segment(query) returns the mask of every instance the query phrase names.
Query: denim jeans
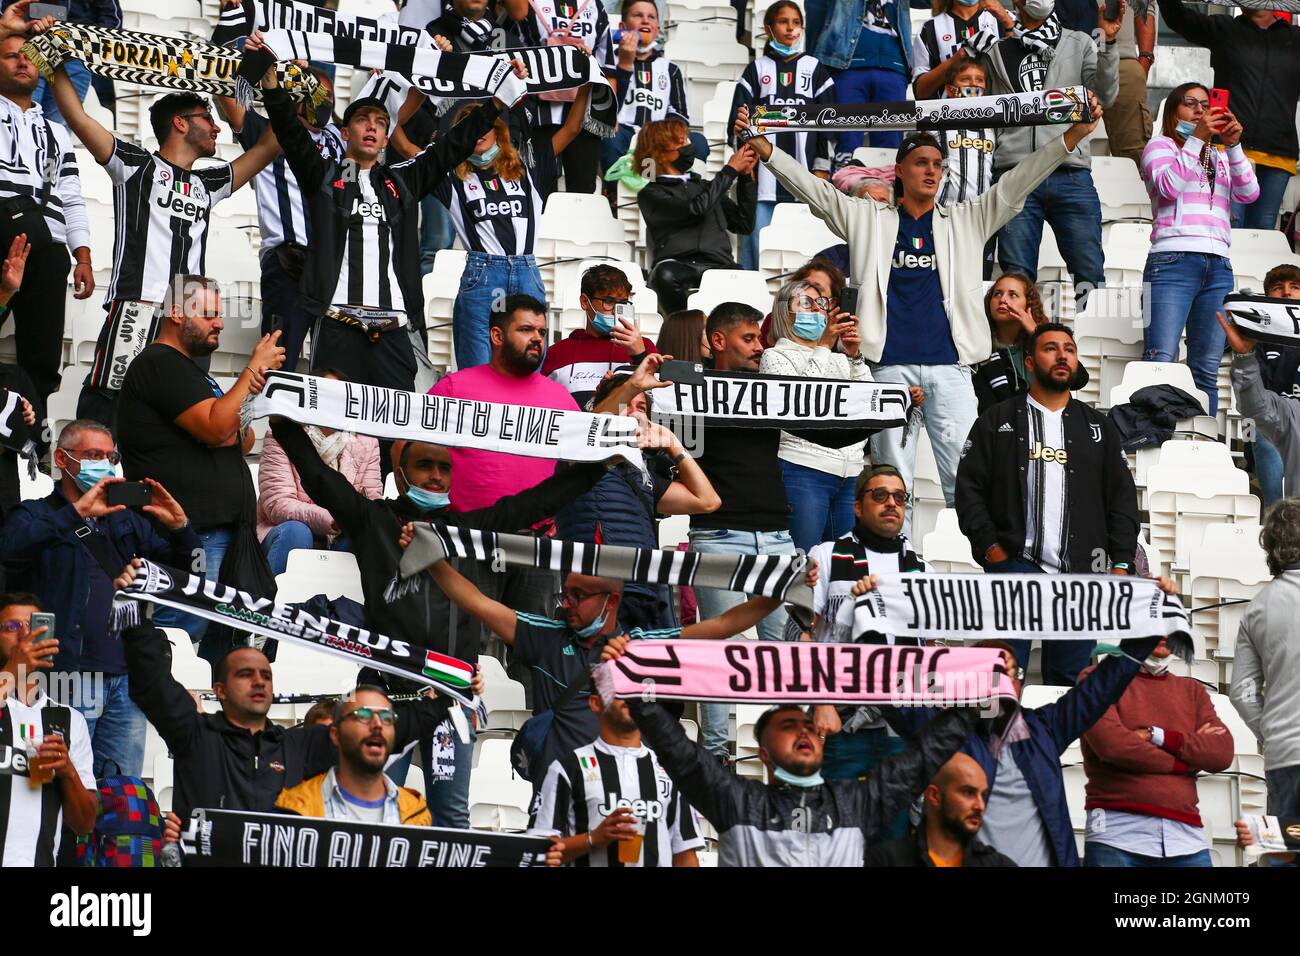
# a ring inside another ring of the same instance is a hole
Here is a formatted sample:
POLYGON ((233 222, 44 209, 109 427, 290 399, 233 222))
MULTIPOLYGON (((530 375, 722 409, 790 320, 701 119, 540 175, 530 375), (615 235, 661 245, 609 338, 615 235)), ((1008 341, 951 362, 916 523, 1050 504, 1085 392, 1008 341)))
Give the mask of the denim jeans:
POLYGON ((1233 228, 1250 228, 1271 230, 1276 228, 1281 205, 1291 174, 1277 168, 1256 164, 1255 172, 1259 188, 1259 195, 1253 203, 1247 205, 1231 202, 1231 224, 1233 228))
POLYGON ((1284 474, 1282 459, 1278 448, 1257 430, 1253 447, 1255 472, 1260 488, 1261 506, 1265 508, 1283 497, 1284 474))
POLYGON ((263 248, 260 254, 262 309, 262 330, 264 335, 271 331, 272 324, 277 318, 282 334, 279 344, 285 348, 284 371, 295 371, 306 335, 316 318, 304 305, 299 291, 299 282, 284 271, 275 248, 263 248))
MULTIPOLYGON (((955 480, 962 447, 978 415, 978 402, 973 388, 971 368, 959 365, 897 365, 893 366, 873 366, 874 381, 899 383, 923 388, 927 396, 923 405, 924 421, 938 469, 943 494, 948 507, 954 507, 955 480)), ((889 463, 898 468, 908 489, 914 486, 916 438, 911 427, 883 430, 871 438, 873 463, 889 463), (904 445, 905 432, 911 435, 904 445)), ((903 531, 909 534, 912 509, 909 504, 903 531)))
POLYGON ((741 265, 742 269, 755 271, 759 269, 760 251, 759 247, 760 231, 771 223, 776 203, 775 201, 760 201, 756 205, 754 228, 750 234, 743 237, 741 247, 741 265))
POLYGON ((1267 798, 1267 811, 1268 815, 1292 817, 1300 816, 1300 764, 1265 770, 1267 798))
MULTIPOLYGON (((41 77, 32 98, 41 105, 44 116, 51 121, 67 125, 66 120, 59 111, 52 89, 45 79, 41 77)), ((79 100, 84 103, 85 98, 92 81, 91 75, 83 63, 69 58, 65 64, 65 71, 73 85, 79 100)))
MULTIPOLYGON (((449 741, 438 741, 441 773, 435 776, 434 737, 424 738, 416 743, 420 750, 426 802, 432 818, 431 826, 469 829, 469 807, 468 796, 476 734, 471 724, 470 743, 463 743, 453 727, 449 741), (446 776, 446 769, 453 767, 450 777, 446 776), (448 745, 452 751, 450 756, 445 753, 448 745)), ((397 786, 405 786, 407 774, 412 763, 415 747, 384 769, 386 774, 397 786)), ((465 714, 468 721, 470 711, 466 709, 465 714)))
POLYGON ((455 238, 449 213, 440 200, 430 194, 421 201, 419 225, 421 272, 426 276, 433 268, 436 252, 451 248, 455 238))
MULTIPOLYGON (((203 576, 212 581, 217 580, 223 559, 230 542, 233 530, 231 526, 212 526, 195 530, 203 544, 204 550, 203 576)), ((183 629, 198 646, 208 626, 208 620, 174 608, 158 606, 153 613, 153 624, 158 627, 173 627, 183 629)))
POLYGON ((1101 208, 1090 170, 1070 167, 1057 169, 1026 197, 1022 211, 998 232, 998 258, 1003 271, 1018 270, 1036 279, 1044 221, 1051 225, 1060 251, 1075 284, 1077 305, 1081 309, 1089 291, 1104 284, 1104 258, 1102 249, 1101 208))
POLYGON ((1135 853, 1097 842, 1086 842, 1083 866, 1088 867, 1163 868, 1213 867, 1213 863, 1208 848, 1191 854, 1169 857, 1156 857, 1135 853))
MULTIPOLYGON (((621 157, 627 153, 637 130, 630 126, 620 125, 613 136, 601 141, 601 168, 602 174, 621 157)), ((710 147, 707 139, 701 132, 689 131, 689 139, 694 146, 698 164, 702 168, 710 153, 710 147)))
MULTIPOLYGON (((834 82, 837 104, 900 102, 906 99, 909 79, 903 74, 890 70, 871 67, 843 69, 834 76, 834 82)), ((853 150, 864 145, 865 135, 863 131, 848 131, 839 133, 836 149, 836 166, 842 165, 850 159, 853 150)), ((896 148, 902 144, 903 135, 901 131, 872 131, 870 135, 870 147, 896 148)))
POLYGON ((1233 291, 1234 279, 1231 263, 1224 257, 1206 253, 1172 251, 1149 253, 1142 280, 1149 290, 1144 297, 1144 361, 1177 362, 1180 341, 1186 328, 1187 360, 1195 384, 1209 395, 1208 415, 1216 415, 1218 390, 1217 383, 1218 370, 1226 344, 1226 334, 1216 318, 1225 295, 1233 291))
MULTIPOLYGON (((826 738, 822 773, 825 780, 861 780, 882 762, 906 749, 906 742, 883 728, 862 729, 853 734, 837 733, 826 738)), ((909 810, 904 806, 885 827, 875 833, 870 839, 872 844, 901 838, 906 835, 909 810)))
POLYGON ((93 755, 93 773, 97 779, 114 774, 142 776, 147 722, 145 715, 130 699, 128 675, 103 675, 94 672, 84 671, 79 673, 80 691, 70 703, 85 718, 93 755), (94 686, 101 678, 101 687, 94 686))
POLYGON ((506 296, 517 293, 525 293, 545 302, 547 295, 533 255, 503 256, 470 251, 468 255, 458 294, 453 307, 453 340, 458 370, 488 363, 491 349, 488 332, 490 311, 495 307, 502 309, 506 296))
MULTIPOLYGON (((1043 641, 1042 647, 1041 666, 1044 684, 1050 686, 1072 686, 1077 682, 1078 674, 1089 665, 1096 641, 1070 640, 1043 641)), ((1041 574, 1046 572, 1036 564, 1023 558, 1015 557, 1004 562, 985 564, 985 572, 992 574, 1025 573, 1041 574)), ((1015 655, 1018 666, 1027 673, 1032 642, 1028 640, 1007 640, 1015 655)))
MULTIPOLYGON (((692 529, 689 533, 691 550, 702 553, 721 554, 792 554, 795 550, 789 531, 752 532, 721 529, 692 529)), ((728 753, 730 704, 701 703, 699 707, 700 717, 700 743, 710 753, 721 755, 728 753)), ((696 587, 695 591, 700 621, 713 618, 749 599, 744 593, 711 588, 696 587)), ((756 626, 760 640, 777 641, 782 640, 788 613, 782 607, 765 618, 756 626)))
POLYGON ((857 475, 841 477, 787 461, 780 460, 787 497, 791 510, 790 522, 792 539, 796 549, 808 552, 816 545, 826 541, 833 541, 850 532, 856 523, 853 494, 857 475))
MULTIPOLYGON (((273 573, 277 576, 285 572, 290 550, 309 550, 321 547, 324 539, 318 541, 310 527, 302 521, 290 520, 270 528, 261 544, 273 573)), ((340 536, 330 545, 328 551, 350 551, 350 542, 346 537, 340 536)))

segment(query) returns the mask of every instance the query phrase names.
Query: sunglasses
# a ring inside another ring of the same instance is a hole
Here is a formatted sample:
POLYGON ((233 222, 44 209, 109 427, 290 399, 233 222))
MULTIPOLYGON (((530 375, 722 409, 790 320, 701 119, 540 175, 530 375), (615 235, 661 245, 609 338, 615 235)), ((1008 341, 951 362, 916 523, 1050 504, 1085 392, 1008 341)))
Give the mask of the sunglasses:
POLYGON ((382 708, 360 707, 346 714, 344 719, 349 719, 368 724, 377 716, 384 725, 394 725, 396 717, 396 713, 394 709, 382 708))
POLYGON ((892 498, 895 503, 900 506, 905 506, 910 500, 910 494, 905 491, 890 491, 886 489, 878 488, 866 490, 864 494, 876 503, 883 504, 892 498))

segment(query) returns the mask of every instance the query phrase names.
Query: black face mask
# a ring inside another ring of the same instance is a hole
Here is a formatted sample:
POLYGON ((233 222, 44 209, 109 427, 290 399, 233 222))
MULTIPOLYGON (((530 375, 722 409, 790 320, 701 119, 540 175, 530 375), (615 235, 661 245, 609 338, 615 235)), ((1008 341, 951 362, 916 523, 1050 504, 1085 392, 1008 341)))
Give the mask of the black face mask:
POLYGON ((693 143, 689 142, 679 149, 674 160, 674 165, 679 173, 687 173, 695 162, 697 157, 693 143))

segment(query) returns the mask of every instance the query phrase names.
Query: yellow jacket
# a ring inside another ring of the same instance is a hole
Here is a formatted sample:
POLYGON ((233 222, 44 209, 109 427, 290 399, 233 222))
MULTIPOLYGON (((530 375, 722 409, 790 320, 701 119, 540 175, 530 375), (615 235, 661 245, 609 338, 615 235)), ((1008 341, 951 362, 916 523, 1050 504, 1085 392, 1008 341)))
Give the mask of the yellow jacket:
MULTIPOLYGON (((333 792, 337 786, 333 767, 327 772, 305 780, 293 787, 283 790, 275 803, 275 807, 309 817, 329 817, 326 808, 326 791, 333 792)), ((431 826, 432 820, 424 798, 415 790, 388 783, 390 800, 395 797, 400 824, 406 825, 431 826)))

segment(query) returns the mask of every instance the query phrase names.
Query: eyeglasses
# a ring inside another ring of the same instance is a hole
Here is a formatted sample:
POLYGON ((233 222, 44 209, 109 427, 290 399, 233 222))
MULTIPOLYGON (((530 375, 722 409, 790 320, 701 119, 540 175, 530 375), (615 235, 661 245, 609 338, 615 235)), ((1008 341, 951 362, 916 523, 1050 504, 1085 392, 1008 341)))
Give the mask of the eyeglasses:
POLYGON ((181 118, 190 119, 197 118, 201 118, 211 125, 215 125, 215 121, 210 111, 205 110, 205 111, 183 114, 179 114, 181 118))
POLYGON ((368 724, 377 716, 384 725, 391 725, 395 723, 396 713, 394 709, 382 708, 360 707, 345 715, 343 719, 349 719, 368 724))
POLYGON ((105 452, 96 450, 90 450, 79 453, 80 457, 72 453, 65 450, 65 454, 71 459, 79 464, 84 461, 106 461, 115 466, 120 463, 120 453, 115 450, 109 452, 105 452))
POLYGON ((1208 100, 1203 100, 1190 95, 1186 95, 1181 99, 1182 105, 1192 108, 1199 107, 1203 110, 1207 110, 1210 104, 1208 100))
POLYGON ((882 504, 891 499, 898 505, 903 506, 907 504, 910 500, 910 494, 905 491, 891 491, 887 489, 878 488, 866 490, 865 494, 878 504, 882 504))
POLYGON ((30 630, 30 621, 9 620, 9 621, 0 622, 0 631, 7 633, 21 633, 30 630))
POLYGON ((626 298, 600 295, 588 296, 592 303, 601 302, 613 305, 623 305, 630 304, 634 293, 630 293, 626 298))
POLYGON ((596 596, 609 595, 609 591, 584 592, 575 590, 567 590, 554 593, 554 597, 557 605, 562 606, 577 606, 589 599, 596 596))
POLYGON ((799 311, 811 311, 816 310, 825 311, 830 307, 831 301, 829 298, 819 296, 797 295, 792 299, 792 303, 795 309, 799 311))

